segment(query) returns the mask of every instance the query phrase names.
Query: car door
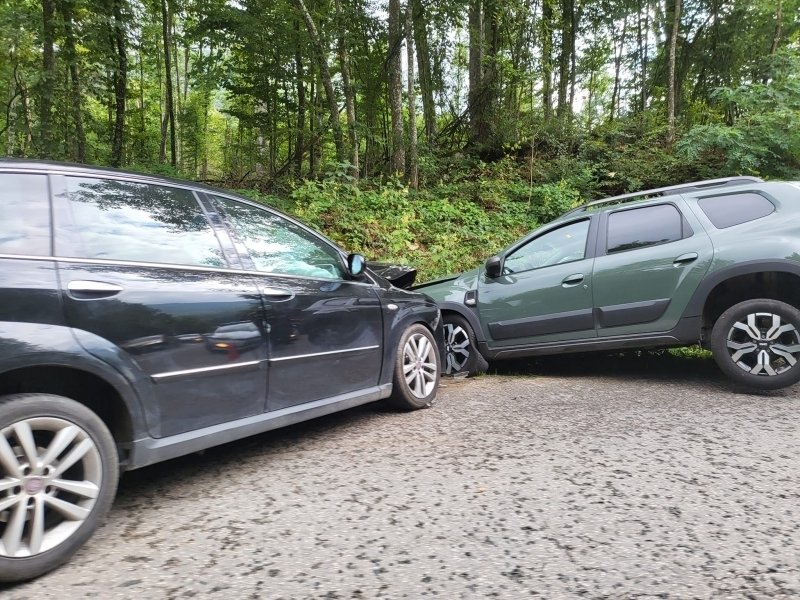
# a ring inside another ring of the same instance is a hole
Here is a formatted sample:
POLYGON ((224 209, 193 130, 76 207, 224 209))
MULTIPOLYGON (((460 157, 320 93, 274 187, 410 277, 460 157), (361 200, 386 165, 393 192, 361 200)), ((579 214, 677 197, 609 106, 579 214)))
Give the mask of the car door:
POLYGON ((263 309, 260 292, 254 279, 229 268, 218 238, 223 233, 209 223, 191 189, 101 176, 57 176, 53 177, 57 194, 54 202, 57 256, 63 306, 67 320, 86 349, 102 358, 109 352, 121 353, 131 364, 130 377, 137 380, 149 429, 153 437, 163 437, 262 413, 266 398, 266 333, 263 328, 263 309))
POLYGON ((497 278, 483 277, 478 286, 478 308, 484 333, 491 347, 518 346, 591 338, 596 335, 592 307, 592 269, 593 259, 590 242, 593 218, 582 218, 553 228, 525 242, 504 256, 502 274, 497 278))
POLYGON ((329 242, 297 223, 272 211, 232 198, 209 194, 210 200, 229 227, 245 271, 257 278, 265 308, 265 328, 267 333, 269 366, 268 383, 268 410, 275 411, 358 392, 377 386, 382 365, 383 347, 383 319, 376 287, 368 281, 355 281, 347 278, 341 251, 329 242))
POLYGON ((594 297, 597 316, 597 330, 600 337, 669 331, 677 324, 691 296, 708 269, 713 257, 713 247, 709 237, 691 212, 680 208, 685 206, 678 197, 672 201, 640 207, 625 208, 604 215, 600 227, 598 255, 594 267, 594 297))

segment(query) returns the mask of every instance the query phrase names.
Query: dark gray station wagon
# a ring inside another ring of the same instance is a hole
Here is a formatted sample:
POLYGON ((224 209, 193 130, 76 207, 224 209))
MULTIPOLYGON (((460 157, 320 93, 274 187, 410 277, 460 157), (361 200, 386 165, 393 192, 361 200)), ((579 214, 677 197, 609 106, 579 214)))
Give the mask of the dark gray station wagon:
POLYGON ((440 311, 426 295, 398 289, 365 268, 363 256, 346 254, 329 241, 289 217, 229 193, 205 187, 129 173, 49 163, 0 161, 0 530, 0 581, 32 578, 62 563, 87 540, 112 503, 119 472, 383 398, 404 410, 429 406, 437 391, 441 344, 440 311))

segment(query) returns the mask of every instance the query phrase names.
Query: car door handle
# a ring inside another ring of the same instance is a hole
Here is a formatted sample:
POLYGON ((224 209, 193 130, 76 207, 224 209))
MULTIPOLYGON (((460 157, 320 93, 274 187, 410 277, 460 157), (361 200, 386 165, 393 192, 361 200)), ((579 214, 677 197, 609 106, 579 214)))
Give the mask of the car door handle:
POLYGON ((562 280, 562 287, 569 287, 574 286, 581 283, 584 279, 584 274, 580 273, 576 273, 568 276, 562 280))
POLYGON ((272 301, 285 301, 294 298, 295 294, 292 290, 281 288, 262 288, 262 294, 267 300, 272 301))
POLYGON ((698 253, 694 252, 690 252, 679 256, 673 262, 674 266, 681 266, 685 265, 694 261, 699 257, 698 253))
POLYGON ((123 291, 123 287, 116 284, 105 282, 85 280, 76 280, 68 283, 67 288, 70 296, 76 299, 101 299, 115 296, 123 291))

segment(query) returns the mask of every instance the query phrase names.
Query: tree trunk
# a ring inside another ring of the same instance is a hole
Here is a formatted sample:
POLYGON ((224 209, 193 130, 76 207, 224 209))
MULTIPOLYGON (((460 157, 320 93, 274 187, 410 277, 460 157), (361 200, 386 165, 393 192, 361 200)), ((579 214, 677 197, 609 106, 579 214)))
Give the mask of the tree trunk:
POLYGON ((407 179, 411 188, 417 189, 419 185, 418 166, 417 128, 416 123, 416 93, 415 89, 414 54, 413 15, 413 6, 411 1, 407 2, 406 17, 407 72, 407 87, 409 130, 409 147, 407 167, 407 179))
POLYGON ((666 0, 667 4, 667 14, 672 13, 671 26, 669 39, 667 73, 668 84, 667 101, 667 144, 671 146, 675 140, 675 116, 676 94, 676 81, 675 72, 677 40, 680 30, 681 8, 681 0, 666 0), (673 10, 669 10, 671 5, 673 10))
POLYGON ((86 159, 85 151, 86 141, 82 118, 82 99, 74 30, 72 0, 60 0, 60 10, 64 24, 65 42, 65 53, 69 64, 70 86, 70 100, 72 116, 75 127, 75 160, 80 163, 84 163, 86 159))
POLYGON ((172 167, 177 167, 177 155, 175 125, 175 117, 173 84, 171 75, 172 67, 172 12, 169 4, 169 0, 161 0, 162 32, 164 55, 165 70, 168 75, 165 80, 166 94, 166 120, 168 125, 169 131, 170 163, 172 167))
POLYGON ((469 48, 468 71, 469 82, 468 107, 470 122, 470 145, 479 144, 483 136, 485 119, 483 97, 482 99, 483 87, 484 41, 482 0, 470 0, 469 5, 468 25, 469 31, 469 48))
POLYGON ((433 91, 430 51, 428 41, 427 23, 422 0, 410 0, 413 11, 414 34, 417 53, 418 78, 422 100, 425 129, 425 138, 429 148, 434 147, 437 131, 436 112, 433 91))
POLYGON ((405 168, 404 130, 402 108, 402 68, 400 52, 403 41, 402 34, 400 0, 389 0, 388 30, 388 54, 387 58, 389 79, 389 100, 391 115, 392 143, 392 151, 390 168, 392 174, 404 175, 405 168))
POLYGON ((778 48, 782 33, 782 29, 783 13, 782 15, 783 0, 778 0, 776 8, 775 21, 775 27, 770 47, 769 54, 774 55, 778 48))
POLYGON ((55 66, 54 43, 55 33, 54 29, 55 7, 55 0, 42 0, 42 33, 43 37, 42 58, 42 75, 39 87, 40 92, 39 115, 40 134, 39 139, 40 146, 39 152, 40 158, 52 158, 52 147, 51 114, 53 89, 55 82, 55 66))
POLYGON ((347 121, 348 125, 348 137, 351 153, 351 175, 357 180, 360 172, 359 163, 359 143, 358 139, 355 106, 355 95, 351 81, 351 77, 349 56, 346 45, 344 17, 340 0, 335 0, 335 5, 337 20, 338 44, 338 52, 345 99, 347 121))
POLYGON ((570 79, 570 61, 572 53, 570 44, 574 44, 574 32, 572 31, 573 17, 573 0, 561 0, 561 47, 558 60, 559 76, 557 111, 558 117, 561 119, 567 115, 569 110, 568 99, 568 91, 570 79))
POLYGON ((127 38, 125 30, 121 4, 122 0, 113 0, 113 24, 114 30, 113 37, 116 54, 113 80, 114 84, 115 106, 115 117, 112 143, 111 166, 120 167, 123 163, 126 103, 127 81, 128 70, 126 42, 127 38))
POLYGON ((542 29, 542 54, 541 58, 542 66, 542 96, 543 114, 546 121, 552 117, 552 55, 553 33, 553 14, 551 0, 543 0, 541 25, 542 29))
MULTIPOLYGON (((306 102, 306 93, 301 48, 299 39, 295 51, 295 69, 297 104, 296 132, 295 153, 294 159, 295 167, 295 172, 299 177, 302 169, 305 142, 304 137, 306 102)), ((296 20, 295 25, 295 31, 299 32, 300 24, 296 20)))
POLYGON ((315 51, 323 85, 325 89, 330 117, 330 123, 333 133, 336 150, 336 158, 338 162, 344 162, 344 148, 338 105, 327 60, 327 53, 323 45, 314 21, 303 0, 292 0, 304 20, 315 51))

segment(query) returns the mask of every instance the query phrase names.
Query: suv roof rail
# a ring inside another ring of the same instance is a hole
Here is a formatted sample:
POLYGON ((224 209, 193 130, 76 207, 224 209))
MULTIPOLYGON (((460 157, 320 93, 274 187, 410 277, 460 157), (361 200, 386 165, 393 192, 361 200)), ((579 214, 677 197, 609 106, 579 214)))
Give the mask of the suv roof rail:
POLYGON ((600 205, 618 203, 625 200, 633 199, 638 197, 661 196, 669 194, 701 190, 708 188, 714 188, 738 185, 749 183, 758 183, 763 182, 763 179, 752 176, 736 176, 734 177, 720 178, 687 183, 639 191, 605 198, 589 202, 573 209, 566 214, 582 211, 600 205))

